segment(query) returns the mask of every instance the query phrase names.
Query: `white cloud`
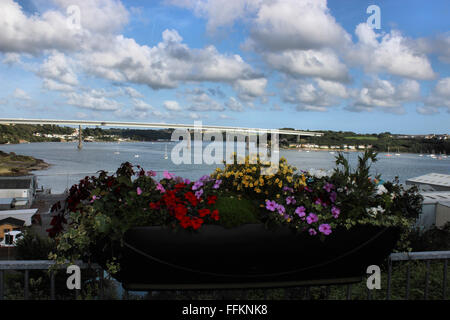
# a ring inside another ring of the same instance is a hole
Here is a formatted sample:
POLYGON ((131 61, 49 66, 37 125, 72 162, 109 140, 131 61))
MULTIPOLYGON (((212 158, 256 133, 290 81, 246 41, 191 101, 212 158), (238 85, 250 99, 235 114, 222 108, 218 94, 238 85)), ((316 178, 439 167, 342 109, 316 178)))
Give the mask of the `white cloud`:
POLYGON ((440 108, 446 109, 450 114, 450 77, 445 77, 447 78, 440 79, 435 86, 429 95, 425 99, 424 106, 417 108, 417 111, 422 114, 430 114, 439 113, 440 108))
POLYGON ((394 75, 420 80, 429 80, 435 78, 435 74, 427 57, 414 49, 413 45, 397 31, 393 31, 383 35, 377 34, 365 23, 361 23, 356 28, 355 32, 359 40, 348 52, 347 59, 350 62, 362 65, 367 72, 387 72, 394 75), (380 42, 377 38, 381 38, 380 42))
POLYGON ((263 55, 267 63, 273 68, 295 77, 303 76, 316 77, 320 77, 324 79, 338 81, 348 81, 349 77, 347 68, 339 59, 335 53, 330 50, 324 50, 320 51, 314 50, 291 50, 280 53, 267 53, 263 55))
POLYGON ((43 88, 47 90, 54 91, 63 91, 61 92, 68 91, 74 91, 75 89, 73 86, 55 81, 50 79, 44 79, 43 84, 43 88))
POLYGON ((165 101, 164 104, 163 104, 166 109, 170 111, 181 111, 182 109, 180 105, 179 105, 177 101, 165 101))
POLYGON ((147 111, 155 109, 150 105, 145 102, 145 101, 138 99, 134 98, 133 100, 133 104, 136 111, 147 111))
POLYGON ((396 85, 386 80, 375 78, 372 82, 367 84, 360 89, 353 92, 353 97, 354 99, 351 105, 345 109, 358 112, 363 111, 369 111, 380 110, 391 113, 400 114, 405 113, 403 105, 404 103, 414 101, 420 97, 420 86, 418 82, 414 80, 403 80, 400 84, 396 85))
POLYGON ((265 95, 265 89, 267 85, 267 78, 257 78, 255 79, 250 79, 248 80, 240 79, 235 82, 234 88, 238 92, 238 96, 241 100, 246 101, 250 101, 257 97, 261 97, 265 95))
POLYGON ((89 92, 69 92, 62 95, 67 98, 66 102, 67 104, 81 108, 90 109, 98 111, 115 111, 120 109, 122 105, 118 102, 114 100, 105 98, 104 96, 100 96, 95 93, 89 92))
POLYGON ((19 88, 16 88, 13 94, 13 97, 17 99, 24 100, 31 100, 31 97, 23 90, 19 88))
POLYGON ((5 53, 3 58, 2 63, 9 65, 17 64, 21 62, 21 55, 16 53, 5 53))
POLYGON ((320 49, 326 47, 339 47, 350 41, 350 37, 345 31, 336 21, 329 11, 326 0, 277 0, 262 3, 253 22, 253 27, 251 31, 251 37, 246 46, 259 48, 264 50, 275 51, 297 49, 305 50, 312 49, 320 49))
POLYGON ((140 92, 135 89, 131 87, 125 87, 124 89, 126 94, 130 97, 133 98, 142 98, 144 97, 140 92))
POLYGON ((233 97, 230 97, 228 101, 225 104, 228 109, 232 111, 242 112, 244 109, 242 103, 237 100, 233 97))
POLYGON ((288 103, 295 104, 298 111, 317 111, 322 112, 326 111, 331 107, 337 106, 344 97, 345 99, 348 95, 347 91, 342 84, 330 81, 325 81, 317 78, 315 81, 295 80, 288 80, 284 82, 283 101, 288 103))
POLYGON ((71 66, 71 61, 63 53, 55 52, 47 58, 41 66, 39 72, 38 70, 38 75, 46 79, 54 80, 54 81, 71 86, 75 86, 78 85, 78 80, 76 75, 71 66))

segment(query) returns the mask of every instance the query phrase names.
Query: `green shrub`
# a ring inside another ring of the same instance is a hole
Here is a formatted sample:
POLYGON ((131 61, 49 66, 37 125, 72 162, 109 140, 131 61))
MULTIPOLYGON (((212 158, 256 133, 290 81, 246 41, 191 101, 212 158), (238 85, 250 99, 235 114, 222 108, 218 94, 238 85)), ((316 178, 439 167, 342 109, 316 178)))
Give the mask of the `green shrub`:
POLYGON ((232 228, 243 224, 256 223, 260 223, 258 219, 258 209, 256 205, 250 200, 244 198, 240 198, 231 195, 226 197, 219 197, 216 203, 216 209, 218 209, 220 213, 220 217, 219 224, 227 228, 232 228))

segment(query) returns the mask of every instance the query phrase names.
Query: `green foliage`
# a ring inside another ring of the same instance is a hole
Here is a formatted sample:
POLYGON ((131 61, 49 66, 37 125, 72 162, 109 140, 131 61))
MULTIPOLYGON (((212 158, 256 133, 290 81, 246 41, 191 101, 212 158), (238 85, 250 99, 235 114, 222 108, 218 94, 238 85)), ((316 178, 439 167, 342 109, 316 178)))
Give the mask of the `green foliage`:
POLYGON ((258 214, 259 210, 258 209, 254 202, 248 199, 230 195, 225 197, 219 197, 216 203, 216 209, 218 209, 220 213, 220 219, 218 223, 226 228, 232 228, 240 225, 254 223, 259 223, 258 214))
POLYGON ((22 237, 16 242, 17 258, 19 260, 46 260, 50 252, 55 249, 55 241, 47 237, 43 237, 39 236, 28 230, 23 233, 23 237, 22 237))

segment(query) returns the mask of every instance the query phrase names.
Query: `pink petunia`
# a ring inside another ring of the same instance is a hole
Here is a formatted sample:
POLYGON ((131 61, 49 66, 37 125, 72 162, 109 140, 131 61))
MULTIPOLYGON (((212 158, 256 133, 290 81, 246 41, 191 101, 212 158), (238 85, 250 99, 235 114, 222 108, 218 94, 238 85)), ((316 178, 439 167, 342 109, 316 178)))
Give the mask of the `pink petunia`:
POLYGON ((163 174, 164 178, 169 179, 169 180, 172 179, 174 175, 168 172, 169 171, 164 171, 163 174))
POLYGON ((142 189, 139 187, 138 186, 136 190, 137 194, 137 195, 141 195, 142 193, 142 189))
POLYGON ((318 216, 313 213, 309 213, 309 214, 306 219, 308 224, 310 224, 314 223, 318 221, 318 216))
POLYGON ((332 233, 331 226, 328 224, 321 224, 319 227, 319 231, 324 234, 327 235, 331 234, 332 233))

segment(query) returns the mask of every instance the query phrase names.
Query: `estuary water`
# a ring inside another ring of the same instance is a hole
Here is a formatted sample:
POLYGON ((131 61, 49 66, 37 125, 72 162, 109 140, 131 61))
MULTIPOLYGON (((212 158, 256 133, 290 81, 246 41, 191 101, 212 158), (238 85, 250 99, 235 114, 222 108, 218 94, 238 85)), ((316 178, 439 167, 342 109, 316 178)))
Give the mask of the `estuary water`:
MULTIPOLYGON (((50 143, 34 143, 10 145, 0 145, 1 151, 27 155, 42 159, 51 165, 48 169, 33 172, 38 178, 39 187, 51 188, 52 193, 60 193, 86 176, 95 174, 98 170, 105 170, 112 173, 124 162, 128 161, 135 165, 140 165, 146 170, 155 170, 161 179, 164 170, 192 180, 197 179, 203 175, 209 174, 217 167, 223 167, 223 165, 189 164, 175 165, 171 159, 171 151, 177 142, 124 142, 120 143, 96 142, 84 143, 83 148, 78 151, 76 143, 50 143), (168 157, 165 160, 166 148, 168 157)), ((399 155, 386 156, 386 153, 379 153, 377 162, 372 165, 372 174, 380 174, 383 180, 391 180, 397 175, 402 183, 407 179, 433 172, 438 173, 450 174, 450 157, 439 157, 433 158, 428 155, 410 154, 403 153, 399 155)), ((280 150, 279 155, 286 158, 288 162, 300 170, 320 169, 329 170, 335 168, 335 158, 337 151, 333 154, 328 151, 316 151, 280 150)), ((359 152, 350 152, 345 154, 352 167, 356 166, 359 152)), ((203 150, 192 146, 192 160, 195 153, 199 154, 203 150)), ((205 143, 203 148, 209 144, 205 143)))

